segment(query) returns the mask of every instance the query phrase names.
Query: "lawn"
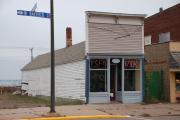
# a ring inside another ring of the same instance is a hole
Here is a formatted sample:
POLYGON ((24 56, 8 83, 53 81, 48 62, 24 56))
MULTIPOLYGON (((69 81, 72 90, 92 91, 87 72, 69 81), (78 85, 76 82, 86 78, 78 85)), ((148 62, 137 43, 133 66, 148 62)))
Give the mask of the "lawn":
MULTIPOLYGON (((50 97, 40 96, 35 97, 27 96, 14 95, 8 94, 3 94, 5 95, 0 95, 0 109, 22 108, 31 107, 38 107, 49 106, 50 104, 50 97)), ((56 106, 67 105, 79 105, 84 103, 83 101, 75 99, 70 99, 60 98, 56 98, 56 106)))

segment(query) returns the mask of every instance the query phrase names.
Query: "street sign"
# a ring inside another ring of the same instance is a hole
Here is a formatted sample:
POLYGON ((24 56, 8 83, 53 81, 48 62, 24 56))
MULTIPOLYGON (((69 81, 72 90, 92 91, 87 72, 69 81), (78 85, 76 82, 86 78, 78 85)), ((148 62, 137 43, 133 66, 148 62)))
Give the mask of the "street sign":
POLYGON ((45 18, 50 18, 50 13, 39 12, 31 11, 17 10, 17 15, 28 16, 38 17, 45 18))

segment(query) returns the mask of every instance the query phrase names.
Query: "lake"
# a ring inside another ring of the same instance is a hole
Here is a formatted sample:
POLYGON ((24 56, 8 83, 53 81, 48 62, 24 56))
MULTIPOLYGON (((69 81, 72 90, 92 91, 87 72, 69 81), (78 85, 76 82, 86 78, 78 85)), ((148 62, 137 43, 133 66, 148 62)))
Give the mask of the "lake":
POLYGON ((3 87, 12 86, 10 87, 17 86, 21 86, 21 80, 0 80, 0 86, 5 86, 3 87))

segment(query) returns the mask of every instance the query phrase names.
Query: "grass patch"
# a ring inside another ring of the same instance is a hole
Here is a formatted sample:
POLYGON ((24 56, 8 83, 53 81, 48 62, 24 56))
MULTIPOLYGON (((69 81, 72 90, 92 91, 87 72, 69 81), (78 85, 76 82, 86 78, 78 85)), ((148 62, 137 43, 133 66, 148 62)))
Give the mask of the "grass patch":
POLYGON ((44 104, 48 105, 49 104, 49 100, 37 97, 26 96, 12 95, 8 95, 9 100, 14 101, 16 101, 18 103, 27 103, 40 104, 44 104))
MULTIPOLYGON (((2 109, 13 108, 30 107, 34 107, 49 106, 50 104, 50 97, 42 96, 38 96, 34 97, 30 96, 22 96, 18 95, 4 94, 6 95, 1 95, 0 98, 0 108, 2 109)), ((61 98, 57 97, 59 98, 56 98, 56 106, 67 105, 79 105, 84 104, 84 101, 83 101, 76 99, 61 98)))
POLYGON ((56 104, 57 106, 64 105, 79 105, 84 104, 84 101, 78 99, 74 99, 62 98, 57 98, 56 100, 56 104))

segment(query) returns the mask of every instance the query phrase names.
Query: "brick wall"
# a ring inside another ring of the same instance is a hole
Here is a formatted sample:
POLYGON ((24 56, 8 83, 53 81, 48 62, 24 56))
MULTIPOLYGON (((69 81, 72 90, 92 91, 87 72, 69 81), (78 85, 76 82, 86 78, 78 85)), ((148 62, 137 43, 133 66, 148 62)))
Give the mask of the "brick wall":
POLYGON ((145 36, 150 35, 152 36, 152 43, 158 43, 159 39, 159 34, 161 33, 170 32, 170 35, 171 41, 180 41, 180 3, 163 11, 153 15, 145 19, 144 28, 145 29, 144 34, 145 36))
POLYGON ((145 66, 145 71, 163 71, 163 81, 164 85, 165 99, 169 101, 170 99, 170 88, 169 83, 170 85, 169 76, 169 63, 168 65, 169 61, 169 43, 163 43, 159 44, 149 45, 145 46, 145 57, 146 61, 145 66))

